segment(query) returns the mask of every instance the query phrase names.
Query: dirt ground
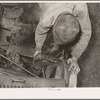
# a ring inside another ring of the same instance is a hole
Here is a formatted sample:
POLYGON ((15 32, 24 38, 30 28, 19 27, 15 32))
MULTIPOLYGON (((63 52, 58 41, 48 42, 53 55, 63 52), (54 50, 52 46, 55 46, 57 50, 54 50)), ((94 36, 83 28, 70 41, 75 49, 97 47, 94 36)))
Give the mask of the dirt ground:
POLYGON ((92 27, 92 36, 89 44, 88 47, 79 60, 79 64, 81 68, 81 71, 79 75, 78 76, 78 86, 81 87, 99 87, 100 85, 100 76, 99 78, 100 74, 100 4, 98 3, 99 4, 93 3, 95 4, 88 4, 89 11, 92 27))
MULTIPOLYGON (((78 75, 78 87, 99 87, 100 85, 100 76, 99 78, 100 74, 100 27, 99 29, 100 25, 100 3, 96 4, 97 3, 95 3, 88 4, 89 11, 92 27, 92 36, 88 46, 86 50, 80 58, 79 61, 79 65, 81 69, 80 73, 78 75)), ((37 4, 19 4, 20 6, 24 8, 24 13, 21 17, 21 21, 23 21, 25 23, 29 23, 33 25, 34 27, 34 31, 35 31, 37 23, 38 23, 40 14, 40 10, 37 4)), ((33 40, 33 37, 32 38, 33 40)))

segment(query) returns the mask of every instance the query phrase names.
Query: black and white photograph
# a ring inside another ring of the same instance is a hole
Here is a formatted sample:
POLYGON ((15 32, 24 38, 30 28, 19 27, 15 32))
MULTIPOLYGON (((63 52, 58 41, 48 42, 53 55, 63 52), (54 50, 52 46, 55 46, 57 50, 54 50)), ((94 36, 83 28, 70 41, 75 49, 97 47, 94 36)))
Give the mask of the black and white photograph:
POLYGON ((79 3, 74 1, 73 3, 63 2, 57 2, 53 3, 47 2, 39 2, 31 3, 22 3, 18 2, 14 3, 1 2, 0 5, 0 88, 71 88, 96 87, 100 87, 100 3, 79 3))

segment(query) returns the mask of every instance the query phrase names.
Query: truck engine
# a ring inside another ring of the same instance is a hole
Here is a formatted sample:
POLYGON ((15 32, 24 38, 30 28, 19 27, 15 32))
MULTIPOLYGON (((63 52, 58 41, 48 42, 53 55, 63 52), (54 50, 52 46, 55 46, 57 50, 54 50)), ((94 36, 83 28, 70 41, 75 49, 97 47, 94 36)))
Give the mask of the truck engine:
MULTIPOLYGON (((61 49, 54 53, 49 53, 53 45, 52 35, 50 34, 48 34, 45 44, 43 48, 43 56, 41 60, 35 61, 33 57, 33 55, 35 51, 35 30, 38 23, 40 14, 40 10, 37 4, 36 3, 32 4, 10 4, 6 3, 4 4, 0 4, 1 8, 0 15, 0 41, 0 87, 3 88, 23 88, 50 87, 72 87, 70 86, 71 78, 71 74, 72 73, 68 72, 69 65, 66 64, 66 60, 64 60, 70 56, 70 51, 68 50, 64 51, 62 46, 61 49)), ((51 32, 50 30, 49 33, 51 32)))

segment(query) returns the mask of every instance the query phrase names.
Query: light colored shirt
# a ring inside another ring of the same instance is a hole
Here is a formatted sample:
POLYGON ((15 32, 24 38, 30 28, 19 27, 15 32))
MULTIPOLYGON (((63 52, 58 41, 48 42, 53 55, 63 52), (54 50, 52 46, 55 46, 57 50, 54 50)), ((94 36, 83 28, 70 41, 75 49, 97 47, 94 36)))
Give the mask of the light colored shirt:
POLYGON ((41 50, 47 35, 47 33, 53 25, 55 22, 57 18, 61 13, 66 11, 74 15, 78 20, 80 24, 81 28, 82 34, 79 41, 78 42, 73 48, 71 54, 78 59, 84 51, 86 48, 90 39, 91 35, 91 23, 89 17, 87 5, 86 3, 81 3, 83 4, 77 3, 78 4, 74 3, 40 3, 39 5, 41 9, 41 13, 40 20, 37 26, 36 32, 35 33, 36 49, 37 50, 41 50))

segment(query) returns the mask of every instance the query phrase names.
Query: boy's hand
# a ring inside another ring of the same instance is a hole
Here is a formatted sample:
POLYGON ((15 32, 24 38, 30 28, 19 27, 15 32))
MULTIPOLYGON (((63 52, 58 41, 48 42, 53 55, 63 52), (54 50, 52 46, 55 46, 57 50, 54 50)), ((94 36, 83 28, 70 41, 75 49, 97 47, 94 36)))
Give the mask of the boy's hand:
POLYGON ((70 64, 69 71, 73 70, 72 71, 72 73, 78 74, 80 71, 80 69, 76 58, 74 57, 70 58, 67 60, 68 65, 69 64, 70 64))
POLYGON ((42 57, 42 55, 40 51, 35 51, 34 56, 34 60, 40 60, 42 57))

